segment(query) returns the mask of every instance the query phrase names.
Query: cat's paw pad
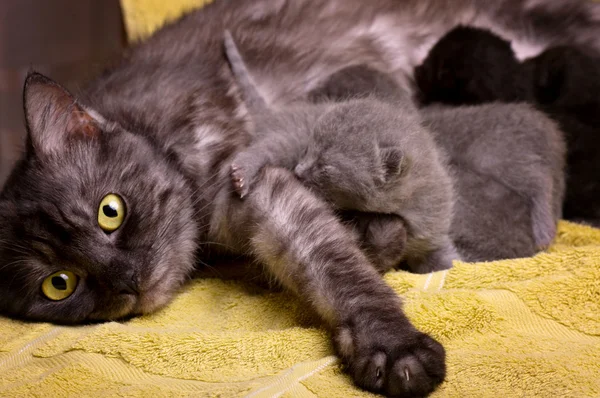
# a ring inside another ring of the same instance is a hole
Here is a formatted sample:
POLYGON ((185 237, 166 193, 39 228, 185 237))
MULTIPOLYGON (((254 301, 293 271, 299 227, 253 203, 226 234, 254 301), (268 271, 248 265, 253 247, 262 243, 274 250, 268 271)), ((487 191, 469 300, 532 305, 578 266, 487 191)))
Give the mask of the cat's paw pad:
POLYGON ((373 334, 369 337, 356 338, 353 332, 349 329, 341 328, 336 336, 336 343, 338 350, 356 384, 365 389, 388 396, 399 397, 419 397, 426 396, 436 389, 444 380, 446 371, 445 358, 445 351, 441 344, 429 336, 413 329, 408 332, 400 332, 391 340, 389 330, 379 334, 373 334))
POLYGON ((244 198, 248 194, 249 190, 249 183, 246 178, 244 169, 240 166, 235 163, 231 165, 231 171, 230 175, 235 192, 241 197, 239 198, 244 198))

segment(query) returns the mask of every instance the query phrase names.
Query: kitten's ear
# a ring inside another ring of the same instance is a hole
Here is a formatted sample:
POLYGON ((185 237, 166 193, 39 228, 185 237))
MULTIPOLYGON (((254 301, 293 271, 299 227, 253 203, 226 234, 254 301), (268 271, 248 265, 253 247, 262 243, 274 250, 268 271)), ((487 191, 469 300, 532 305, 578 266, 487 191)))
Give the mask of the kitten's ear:
POLYGON ((24 108, 29 139, 29 143, 37 154, 57 153, 64 149, 72 139, 87 139, 99 137, 101 130, 97 121, 77 103, 74 97, 65 89, 50 79, 38 73, 30 73, 25 82, 23 95, 24 101, 24 108))
POLYGON ((398 177, 402 176, 407 170, 409 166, 408 158, 405 156, 403 151, 398 147, 386 147, 380 149, 381 160, 384 172, 384 182, 389 182, 398 177))
POLYGON ((541 55, 535 62, 533 77, 534 92, 535 100, 539 103, 545 105, 549 105, 557 101, 560 97, 566 78, 566 66, 563 60, 554 57, 541 55))

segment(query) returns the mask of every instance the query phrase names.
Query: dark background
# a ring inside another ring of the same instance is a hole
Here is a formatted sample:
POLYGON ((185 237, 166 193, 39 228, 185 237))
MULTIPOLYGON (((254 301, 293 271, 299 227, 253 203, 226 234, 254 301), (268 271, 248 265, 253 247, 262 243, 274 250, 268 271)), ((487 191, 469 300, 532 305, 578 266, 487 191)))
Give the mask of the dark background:
POLYGON ((32 69, 44 73, 68 88, 73 89, 97 72, 107 60, 116 56, 125 45, 125 37, 120 7, 118 0, 0 0, 0 187, 5 180, 13 163, 18 157, 21 151, 25 132, 22 105, 22 87, 27 72, 32 69))

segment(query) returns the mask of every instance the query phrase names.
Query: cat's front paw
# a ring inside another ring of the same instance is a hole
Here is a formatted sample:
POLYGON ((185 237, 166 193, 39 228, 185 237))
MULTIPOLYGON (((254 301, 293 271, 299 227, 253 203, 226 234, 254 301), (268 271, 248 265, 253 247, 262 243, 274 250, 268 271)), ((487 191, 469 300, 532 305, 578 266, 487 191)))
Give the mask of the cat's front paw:
POLYGON ((244 198, 249 192, 249 186, 250 184, 246 177, 245 169, 234 162, 231 166, 231 171, 230 175, 235 192, 241 197, 239 198, 244 198))
POLYGON ((445 357, 445 351, 441 344, 426 334, 418 331, 411 327, 395 327, 389 324, 389 329, 376 331, 369 327, 367 333, 345 326, 337 329, 334 339, 337 349, 351 376, 357 385, 367 390, 393 397, 421 397, 429 395, 444 381, 446 372, 445 357))

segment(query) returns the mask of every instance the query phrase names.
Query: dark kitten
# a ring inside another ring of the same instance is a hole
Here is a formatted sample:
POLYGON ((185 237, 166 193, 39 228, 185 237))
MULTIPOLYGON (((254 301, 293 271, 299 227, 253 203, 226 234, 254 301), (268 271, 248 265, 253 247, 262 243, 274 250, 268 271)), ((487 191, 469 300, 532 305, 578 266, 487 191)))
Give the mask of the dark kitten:
MULTIPOLYGON (((492 104, 490 105, 452 108, 439 106, 423 108, 422 115, 440 147, 447 153, 455 185, 455 193, 457 197, 451 229, 451 234, 463 258, 474 261, 528 256, 549 245, 556 233, 556 224, 561 214, 561 204, 564 193, 564 144, 561 133, 553 122, 540 112, 524 104, 512 105, 492 104)), ((314 94, 315 98, 321 99, 321 94, 330 99, 336 99, 338 91, 336 84, 343 89, 342 100, 348 95, 359 96, 374 95, 389 99, 390 84, 381 73, 366 67, 351 67, 333 74, 322 86, 323 90, 314 94), (355 92, 351 90, 353 81, 358 81, 355 92)))
POLYGON ((417 96, 420 103, 424 105, 436 102, 458 105, 463 104, 475 104, 497 100, 508 101, 523 100, 527 94, 528 88, 520 77, 520 64, 511 48, 511 44, 489 31, 465 26, 460 26, 451 30, 434 45, 421 65, 414 69, 414 77, 418 87, 417 96))
POLYGON ((437 102, 455 105, 498 101, 509 102, 526 101, 534 104, 557 122, 565 135, 568 151, 568 182, 563 212, 564 218, 600 225, 600 206, 597 199, 600 195, 600 155, 600 141, 596 139, 600 118, 600 60, 590 49, 585 50, 570 46, 562 46, 549 49, 519 65, 509 42, 485 30, 461 27, 450 32, 434 46, 421 66, 414 70, 422 104, 437 102))
POLYGON ((600 57, 578 48, 562 46, 549 49, 538 56, 526 61, 523 66, 529 81, 533 81, 534 98, 539 107, 558 122, 565 134, 568 150, 568 180, 566 196, 563 210, 565 218, 588 223, 600 227, 600 154, 600 141, 597 137, 600 133, 600 57))
POLYGON ((236 188, 242 197, 248 194, 261 169, 267 165, 277 165, 294 170, 297 177, 339 209, 396 215, 402 218, 408 231, 403 259, 411 270, 421 273, 450 268, 457 254, 448 236, 452 203, 451 181, 429 132, 422 127, 418 112, 409 99, 409 95, 396 95, 393 103, 367 97, 336 102, 327 101, 312 105, 303 103, 279 107, 269 107, 254 85, 236 45, 227 32, 225 38, 226 53, 240 87, 254 125, 255 142, 235 156, 232 167, 232 177, 236 188))

